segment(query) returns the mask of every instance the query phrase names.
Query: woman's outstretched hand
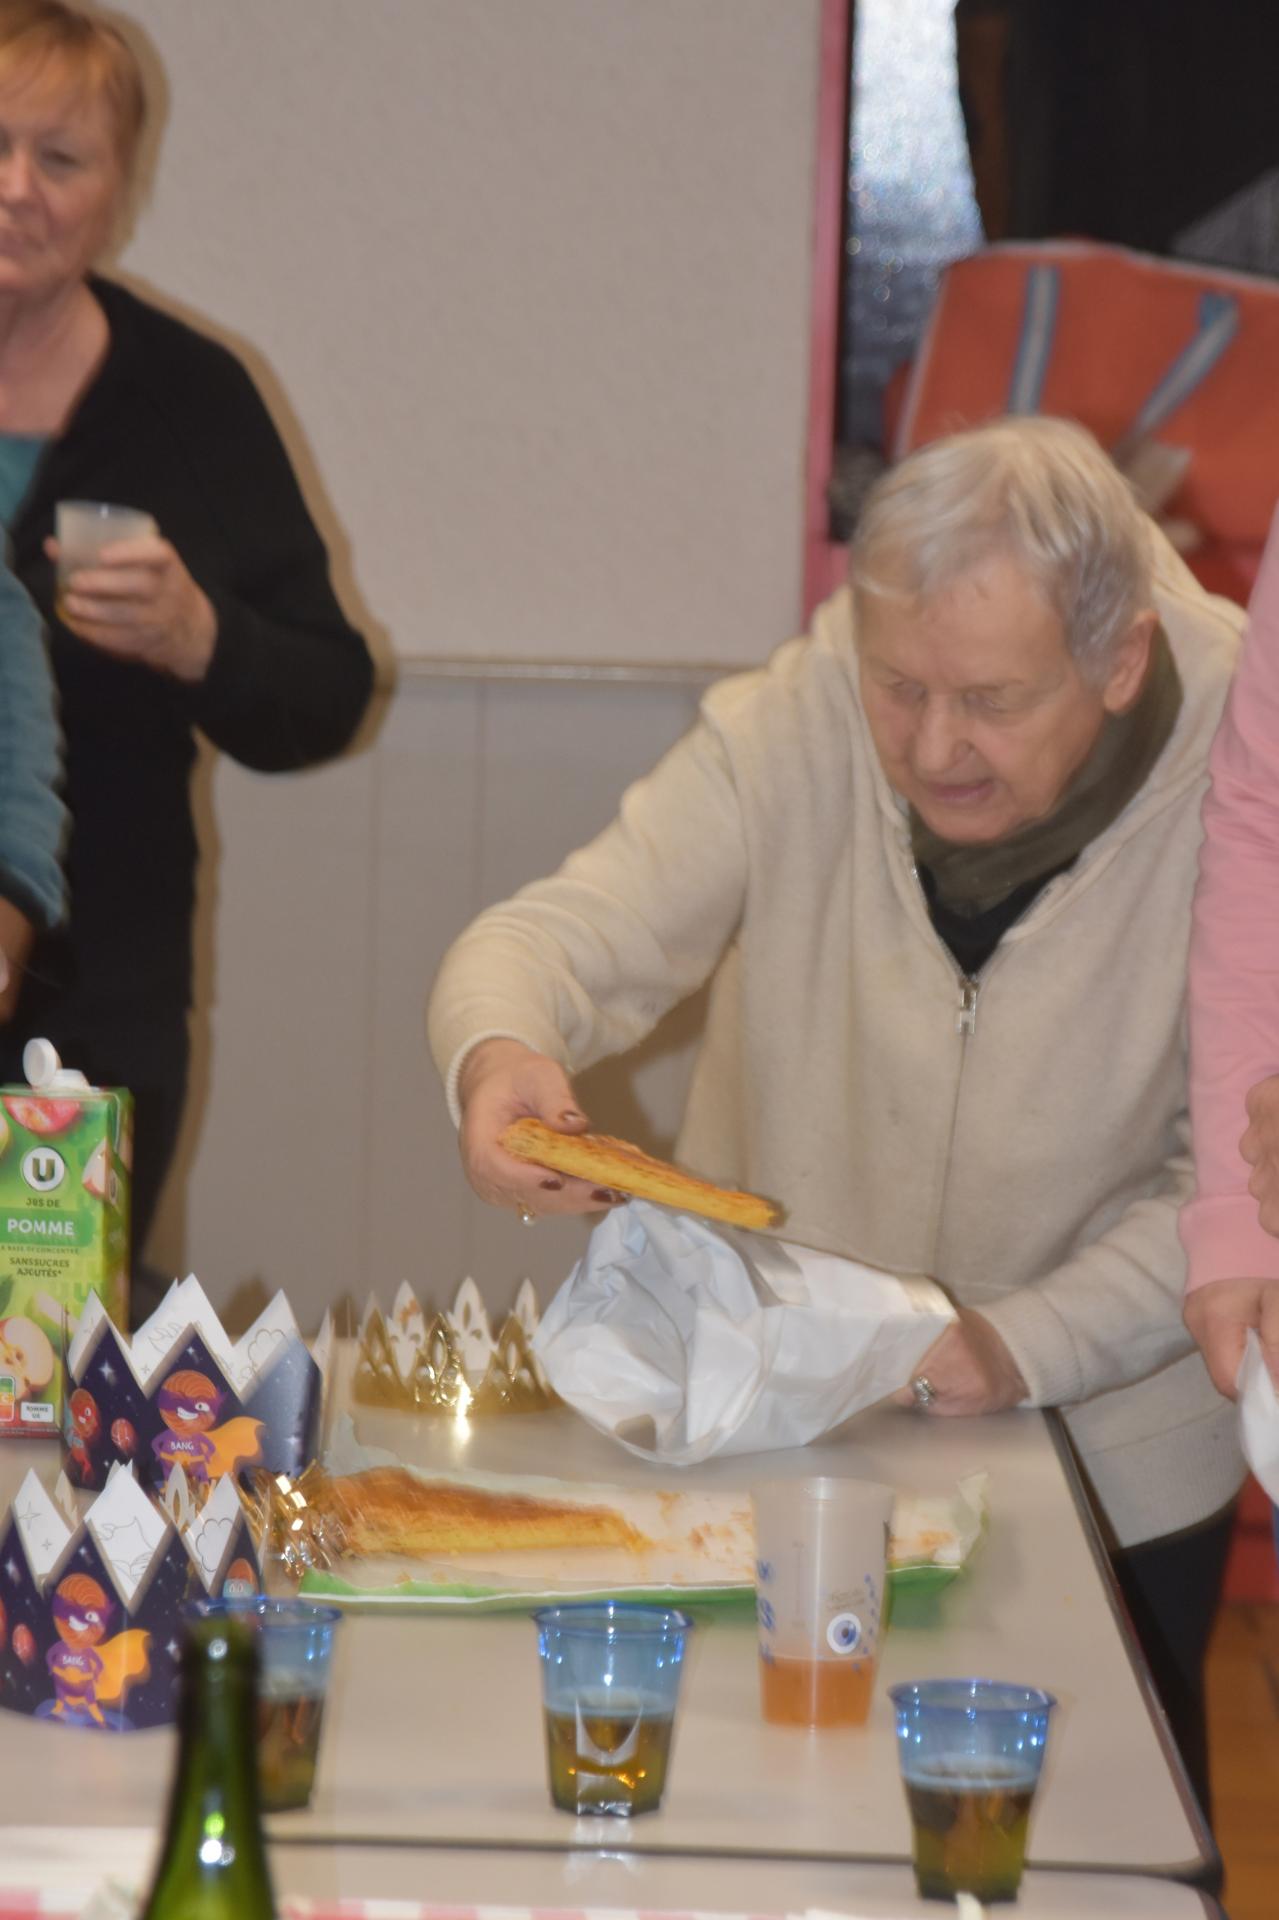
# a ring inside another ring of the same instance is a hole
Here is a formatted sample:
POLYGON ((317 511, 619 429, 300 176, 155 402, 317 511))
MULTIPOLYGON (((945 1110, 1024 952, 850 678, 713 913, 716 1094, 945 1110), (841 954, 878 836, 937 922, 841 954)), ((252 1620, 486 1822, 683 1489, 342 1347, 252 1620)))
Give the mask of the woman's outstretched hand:
POLYGON ((593 1213, 615 1204, 615 1194, 585 1181, 515 1158, 498 1145, 498 1137, 511 1122, 528 1114, 565 1133, 584 1133, 590 1124, 578 1104, 568 1075, 557 1062, 513 1039, 495 1038, 479 1042, 466 1057, 457 1085, 461 1117, 459 1144, 466 1176, 477 1194, 488 1203, 517 1211, 523 1218, 593 1213))

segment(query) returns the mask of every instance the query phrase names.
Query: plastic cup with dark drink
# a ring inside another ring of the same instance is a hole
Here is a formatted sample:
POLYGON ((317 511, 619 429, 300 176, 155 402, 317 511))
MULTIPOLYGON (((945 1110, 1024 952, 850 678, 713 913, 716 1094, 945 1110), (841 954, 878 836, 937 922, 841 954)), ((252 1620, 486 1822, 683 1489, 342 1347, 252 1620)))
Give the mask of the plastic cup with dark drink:
POLYGON ((689 1619, 676 1609, 605 1601, 568 1604, 537 1612, 549 1786, 554 1806, 575 1814, 599 1813, 628 1816, 657 1809, 665 1788, 689 1619))
POLYGON ((261 1805, 268 1812, 290 1811, 308 1806, 313 1790, 335 1630, 340 1617, 339 1610, 298 1600, 253 1597, 245 1600, 197 1601, 191 1611, 197 1618, 228 1612, 247 1619, 256 1630, 260 1672, 257 1717, 257 1747, 261 1805))
POLYGON ((1054 1698, 1039 1689, 980 1679, 937 1679, 897 1685, 889 1690, 895 1709, 899 1759, 911 1819, 913 1862, 921 1896, 951 1900, 962 1891, 985 1903, 1015 1900, 1021 1882, 1030 1814, 1042 1764, 1054 1698))

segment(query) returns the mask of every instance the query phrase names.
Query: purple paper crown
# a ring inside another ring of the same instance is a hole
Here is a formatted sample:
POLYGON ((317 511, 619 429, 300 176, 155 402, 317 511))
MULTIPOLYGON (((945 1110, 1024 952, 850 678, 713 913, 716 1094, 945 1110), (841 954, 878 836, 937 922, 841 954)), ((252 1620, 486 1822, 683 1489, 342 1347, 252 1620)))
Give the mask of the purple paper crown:
POLYGON ((261 1590, 260 1564, 245 1514, 232 1487, 193 1521, 185 1537, 127 1473, 113 1482, 80 1523, 71 1525, 34 1476, 28 1473, 0 1533, 0 1707, 65 1725, 114 1732, 165 1724, 175 1718, 183 1607, 192 1599, 209 1594, 239 1597, 261 1590))
POLYGON ((68 1477, 77 1488, 103 1487, 112 1465, 130 1465, 145 1485, 162 1489, 174 1467, 180 1465, 197 1497, 216 1479, 256 1466, 295 1477, 316 1456, 325 1386, 326 1333, 317 1344, 320 1360, 305 1345, 281 1296, 233 1350, 201 1295, 200 1321, 179 1314, 161 1322, 162 1307, 130 1345, 99 1307, 70 1345, 64 1421, 68 1477), (148 1355, 145 1372, 135 1362, 144 1339, 148 1355))

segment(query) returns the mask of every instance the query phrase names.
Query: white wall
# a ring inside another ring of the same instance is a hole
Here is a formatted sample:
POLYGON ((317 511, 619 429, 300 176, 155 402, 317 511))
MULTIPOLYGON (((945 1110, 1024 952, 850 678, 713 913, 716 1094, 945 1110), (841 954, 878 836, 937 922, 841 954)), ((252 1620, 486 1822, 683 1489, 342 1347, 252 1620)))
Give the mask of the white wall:
POLYGON ((129 10, 152 36, 171 97, 153 195, 124 258, 128 269, 253 349, 300 421, 367 603, 401 654, 731 661, 756 658, 795 618, 817 55, 817 0, 223 0, 134 0, 129 10))
MULTIPOLYGON (((620 789, 687 725, 700 678, 686 664, 760 659, 798 620, 819 0, 232 0, 131 0, 162 64, 170 99, 154 193, 120 262, 127 276, 240 345, 269 394, 333 549, 345 598, 400 673, 360 751, 334 767, 280 779, 209 768, 197 1093, 154 1252, 162 1265, 193 1265, 219 1299, 283 1283, 306 1316, 342 1293, 388 1292, 403 1274, 442 1299, 470 1269, 499 1306, 526 1269, 546 1288, 566 1270, 578 1230, 519 1226, 470 1200, 421 1034, 421 998, 445 944, 479 906, 547 867, 609 817, 620 789), (626 661, 677 664, 637 680, 599 669, 626 661), (579 662, 580 673, 537 677, 535 661, 579 662), (526 678, 490 674, 495 657, 520 662, 526 678), (462 678, 439 670, 449 656, 476 663, 462 678)), ((593 1080, 587 1095, 599 1122, 661 1141, 675 1122, 692 1025, 687 1016, 636 1061, 593 1080)))

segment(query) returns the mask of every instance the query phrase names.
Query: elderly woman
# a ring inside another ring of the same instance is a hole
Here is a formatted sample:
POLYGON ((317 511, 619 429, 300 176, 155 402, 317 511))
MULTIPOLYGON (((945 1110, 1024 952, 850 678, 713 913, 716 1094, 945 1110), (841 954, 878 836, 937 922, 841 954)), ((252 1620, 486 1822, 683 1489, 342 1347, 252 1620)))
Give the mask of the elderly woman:
POLYGON ((928 446, 885 476, 870 497, 853 546, 853 583, 764 668, 713 687, 695 729, 624 800, 618 821, 550 878, 483 914, 447 954, 430 1008, 431 1043, 455 1107, 467 1173, 483 1197, 535 1213, 587 1211, 609 1197, 507 1157, 496 1135, 525 1111, 569 1131, 584 1126, 568 1074, 636 1043, 671 1005, 714 976, 678 1152, 697 1172, 774 1195, 788 1210, 786 1236, 886 1268, 935 1274, 962 1308, 958 1324, 924 1360, 914 1397, 927 1417, 1060 1405, 1117 1554, 1117 1565, 1201 1791, 1205 1775, 1198 1675, 1242 1470, 1231 1422, 1181 1324, 1177 1207, 1189 1188, 1183 1012, 1186 947, 1206 755, 1234 661, 1241 616, 1199 589, 1085 432, 1061 421, 1008 420, 928 446))
POLYGON ((188 790, 197 730, 240 762, 263 771, 300 767, 339 751, 351 737, 369 698, 372 667, 362 638, 346 623, 330 585, 326 555, 268 414, 243 368, 226 350, 92 271, 114 233, 131 184, 146 109, 139 65, 123 36, 102 18, 50 0, 0 0, 0 517, 11 536, 15 569, 49 619, 66 746, 71 916, 66 938, 36 950, 0 1075, 17 1076, 23 1038, 41 1031, 94 1080, 131 1086, 137 1099, 134 1189, 136 1247, 142 1247, 177 1129, 185 1087, 196 845, 188 790), (54 617, 54 503, 68 497, 104 499, 149 511, 160 532, 111 546, 96 566, 75 573, 54 617))

